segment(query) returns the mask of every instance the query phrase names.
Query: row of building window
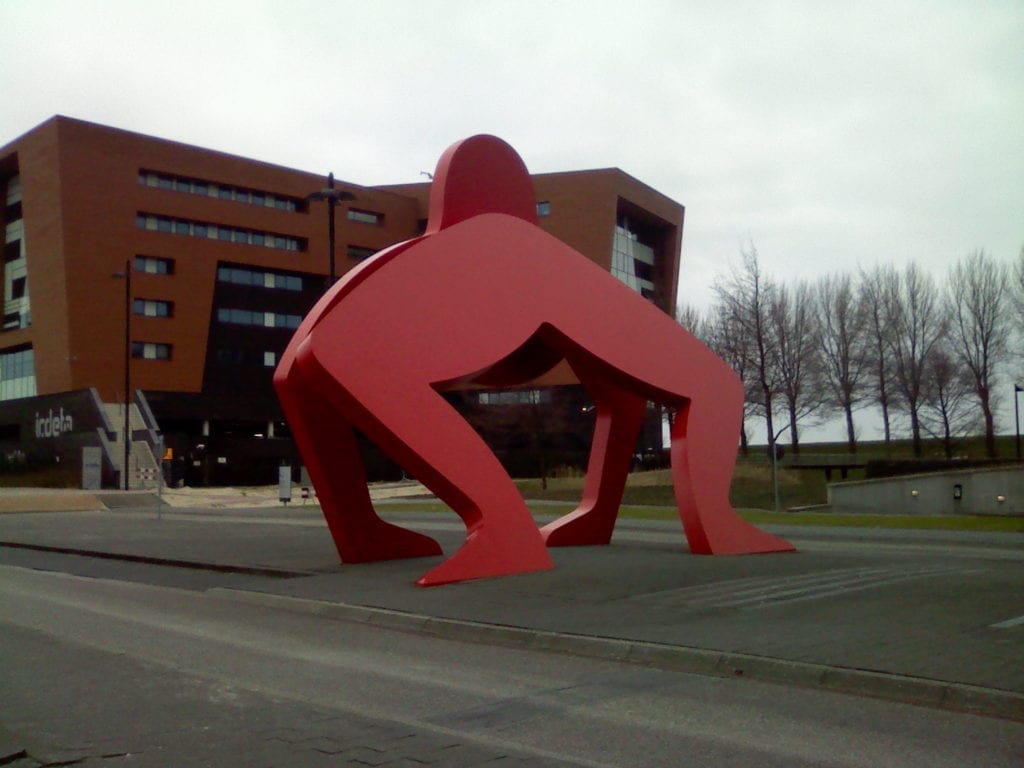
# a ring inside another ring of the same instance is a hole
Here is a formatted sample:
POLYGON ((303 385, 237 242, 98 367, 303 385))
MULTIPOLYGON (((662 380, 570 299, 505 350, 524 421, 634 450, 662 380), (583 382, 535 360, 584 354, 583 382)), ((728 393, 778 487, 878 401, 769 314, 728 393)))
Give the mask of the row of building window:
POLYGON ((20 329, 29 327, 31 324, 31 312, 27 310, 16 310, 11 312, 5 312, 3 316, 3 321, 2 330, 7 331, 20 329))
POLYGON ((303 287, 302 277, 236 267, 218 267, 217 274, 217 281, 243 285, 294 291, 301 291, 303 287))
POLYGON ((3 283, 4 289, 3 317, 0 331, 11 331, 29 327, 31 323, 30 303, 27 285, 27 268, 24 235, 24 225, 22 219, 22 201, 20 183, 20 177, 14 176, 7 180, 4 199, 3 256, 3 283))
POLYGON ((517 390, 508 390, 485 392, 479 392, 477 396, 478 402, 483 405, 530 405, 549 404, 551 400, 550 390, 542 389, 521 389, 517 390))
POLYGON ((172 355, 172 345, 165 343, 137 341, 133 341, 131 345, 131 356, 138 359, 157 360, 170 360, 172 355))
POLYGON ((244 309, 228 308, 221 307, 217 311, 217 321, 226 323, 274 328, 297 329, 301 323, 303 317, 299 315, 271 312, 253 311, 244 309))
POLYGON ((365 210, 349 208, 346 215, 348 220, 359 223, 375 225, 380 225, 383 223, 384 215, 380 213, 365 210))
POLYGON ((161 317, 165 318, 173 316, 173 302, 162 300, 154 300, 139 298, 133 300, 133 314, 149 317, 161 317))
POLYGON ((305 251, 305 240, 285 235, 182 219, 139 213, 136 217, 136 226, 146 230, 190 236, 289 251, 305 251))
POLYGON ((140 170, 138 178, 140 184, 150 187, 233 201, 256 206, 294 212, 303 208, 303 201, 288 196, 257 190, 184 177, 175 176, 140 170))
MULTIPOLYGON (((249 205, 293 212, 305 210, 305 201, 301 199, 265 191, 156 172, 141 170, 138 175, 139 184, 148 187, 237 202, 249 205)), ((361 209, 348 209, 346 216, 349 221, 380 226, 383 222, 384 215, 380 213, 361 209)))
POLYGON ((134 267, 135 271, 148 274, 174 274, 174 259, 156 257, 134 256, 134 267))
POLYGON ((375 249, 349 245, 347 248, 347 254, 348 258, 357 261, 362 261, 378 252, 375 249))
POLYGON ((274 367, 277 363, 277 353, 273 351, 262 351, 232 347, 218 349, 217 354, 218 359, 221 363, 229 365, 274 367))

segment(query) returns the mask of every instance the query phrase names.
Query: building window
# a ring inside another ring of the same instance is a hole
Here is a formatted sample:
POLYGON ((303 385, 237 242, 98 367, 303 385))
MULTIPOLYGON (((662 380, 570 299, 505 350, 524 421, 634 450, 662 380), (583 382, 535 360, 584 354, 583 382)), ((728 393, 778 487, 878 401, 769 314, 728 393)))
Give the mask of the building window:
POLYGON ((212 197, 260 207, 264 207, 293 212, 303 209, 303 201, 299 198, 236 186, 143 170, 139 170, 138 179, 140 185, 206 197, 212 197))
POLYGON ((306 239, 264 232, 213 224, 184 219, 176 219, 139 212, 136 216, 136 226, 142 229, 201 238, 217 239, 245 245, 255 245, 282 250, 297 251, 306 251, 306 239))
POLYGON ((5 212, 4 217, 7 224, 20 220, 22 217, 22 205, 21 200, 5 205, 5 212))
POLYGON ((27 278, 23 276, 15 278, 11 281, 10 299, 13 300, 24 298, 26 294, 26 290, 27 278))
POLYGON ((538 217, 546 217, 550 215, 551 209, 551 203, 548 201, 539 201, 536 205, 536 211, 538 217))
POLYGON ((349 208, 347 211, 347 219, 354 222, 375 225, 381 225, 383 221, 384 215, 380 213, 369 211, 349 208))
POLYGON ((154 257, 134 256, 134 267, 135 271, 148 274, 174 274, 174 263, 173 259, 154 257))
POLYGON ((236 267, 220 266, 217 272, 217 281, 273 289, 279 289, 293 291, 302 291, 303 287, 302 277, 295 275, 288 275, 271 272, 236 267))
POLYGON ((284 329, 297 329, 303 319, 301 315, 245 310, 247 309, 229 308, 222 307, 217 309, 217 320, 223 323, 284 329))
POLYGON ((133 314, 149 317, 161 317, 165 318, 173 316, 173 302, 162 300, 152 300, 140 298, 133 299, 133 314))
POLYGON ((631 229, 628 218, 623 217, 616 227, 614 236, 611 266, 611 274, 646 298, 653 298, 655 294, 653 281, 652 281, 655 257, 654 249, 640 241, 639 236, 631 229))
POLYGON ((361 261, 366 259, 378 252, 374 249, 350 245, 347 248, 347 254, 348 258, 357 261, 361 261))
POLYGON ((218 348, 216 354, 218 361, 222 364, 234 366, 245 366, 250 367, 257 366, 273 368, 277 363, 277 352, 271 351, 263 351, 231 346, 218 348))
POLYGON ((131 347, 131 354, 133 358, 152 360, 170 360, 172 345, 164 343, 148 342, 132 342, 131 347))
POLYGON ((11 242, 5 243, 3 253, 3 259, 5 263, 9 263, 22 257, 21 246, 21 240, 12 240, 11 242))
POLYGON ((31 326, 31 313, 27 311, 14 311, 3 314, 2 331, 17 330, 31 326))
POLYGON ((544 389, 520 389, 516 390, 504 390, 492 392, 479 392, 477 396, 478 402, 483 405, 530 405, 549 404, 551 400, 550 390, 544 389))
POLYGON ((0 400, 8 400, 36 396, 36 381, 34 369, 34 352, 31 346, 0 351, 0 400))

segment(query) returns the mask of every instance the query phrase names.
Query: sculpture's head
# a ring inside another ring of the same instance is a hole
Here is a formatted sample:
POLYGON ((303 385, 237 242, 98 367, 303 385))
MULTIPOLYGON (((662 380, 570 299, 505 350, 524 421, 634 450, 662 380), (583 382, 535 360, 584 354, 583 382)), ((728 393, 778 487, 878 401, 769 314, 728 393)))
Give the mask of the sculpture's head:
POLYGON ((523 161, 511 146, 499 138, 488 135, 476 135, 455 143, 445 151, 438 162, 431 189, 429 208, 428 235, 475 216, 486 213, 503 213, 521 218, 533 224, 537 223, 535 194, 529 174, 523 161))

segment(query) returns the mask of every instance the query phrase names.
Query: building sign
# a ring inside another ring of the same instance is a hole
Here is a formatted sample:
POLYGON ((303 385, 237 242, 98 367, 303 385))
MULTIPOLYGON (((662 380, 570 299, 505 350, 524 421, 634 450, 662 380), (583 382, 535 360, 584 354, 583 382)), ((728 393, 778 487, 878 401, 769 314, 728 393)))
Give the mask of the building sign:
POLYGON ((35 434, 36 439, 49 438, 58 438, 61 434, 73 431, 74 426, 72 417, 70 413, 66 413, 61 406, 55 414, 52 408, 48 410, 47 415, 42 416, 36 411, 34 420, 35 434))

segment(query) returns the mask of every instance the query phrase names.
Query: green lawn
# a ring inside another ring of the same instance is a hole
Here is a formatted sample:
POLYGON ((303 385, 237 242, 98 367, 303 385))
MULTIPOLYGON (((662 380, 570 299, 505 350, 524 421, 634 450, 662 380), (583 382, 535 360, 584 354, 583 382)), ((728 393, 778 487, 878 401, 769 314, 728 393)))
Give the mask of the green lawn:
MULTIPOLYGON (((738 508, 739 514, 751 523, 866 528, 891 528, 933 530, 954 530, 1000 532, 1024 532, 1024 517, 938 516, 910 515, 868 515, 834 514, 827 512, 786 512, 776 513, 762 509, 738 508)), ((628 519, 672 520, 678 518, 675 506, 651 506, 626 503, 620 509, 620 517, 628 519)), ((417 504, 380 502, 374 505, 379 511, 402 512, 424 511, 445 512, 449 511, 447 506, 437 500, 425 499, 417 504)), ((532 513, 545 516, 560 515, 571 511, 575 505, 569 502, 554 504, 527 503, 532 513)))
MULTIPOLYGON (((825 475, 822 470, 782 470, 779 474, 779 491, 782 509, 795 511, 772 512, 774 501, 770 467, 767 463, 740 460, 734 475, 730 495, 731 502, 744 518, 754 523, 798 525, 949 530, 1007 531, 1024 532, 1024 517, 1012 517, 833 514, 826 509, 803 510, 800 508, 824 505, 827 500, 825 475)), ((677 514, 669 469, 631 474, 619 514, 624 518, 647 519, 675 519, 677 514)), ((517 486, 528 502, 544 501, 549 503, 530 503, 531 512, 543 515, 558 515, 573 510, 581 495, 584 479, 580 476, 548 478, 545 488, 539 479, 516 480, 517 486)), ((378 508, 397 511, 404 509, 446 510, 447 506, 435 500, 424 500, 422 504, 410 505, 379 503, 378 508)), ((863 479, 863 472, 851 474, 850 479, 863 479)), ((838 446, 829 446, 835 453, 838 446)))

